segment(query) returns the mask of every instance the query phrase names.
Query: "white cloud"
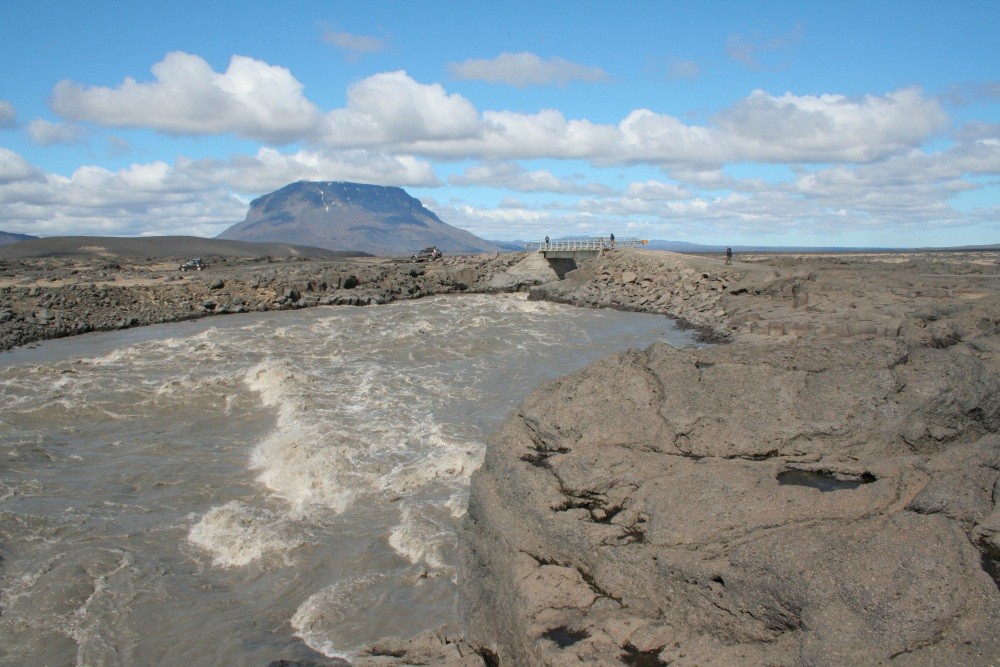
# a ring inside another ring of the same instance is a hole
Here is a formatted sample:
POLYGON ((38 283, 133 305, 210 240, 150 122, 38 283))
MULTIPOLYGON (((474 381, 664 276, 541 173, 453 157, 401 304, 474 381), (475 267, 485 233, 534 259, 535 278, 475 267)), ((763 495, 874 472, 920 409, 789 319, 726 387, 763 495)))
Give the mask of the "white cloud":
POLYGON ((628 186, 627 193, 628 197, 637 199, 654 201, 663 200, 676 200, 690 198, 690 192, 674 184, 650 180, 639 183, 632 183, 628 186))
POLYGON ((212 237, 244 217, 248 207, 234 192, 254 197, 301 179, 358 181, 389 185, 437 185, 437 180, 428 163, 409 158, 355 152, 327 155, 301 151, 287 155, 264 147, 255 156, 237 156, 227 161, 178 159, 174 166, 161 161, 133 165, 115 172, 96 166, 82 166, 67 177, 42 172, 13 151, 0 148, 0 219, 4 220, 5 230, 42 235, 76 234, 113 235, 189 234, 212 237))
POLYGON ((788 92, 777 97, 759 89, 702 125, 690 125, 673 116, 646 109, 632 110, 616 125, 594 123, 586 119, 568 119, 556 109, 543 109, 535 113, 477 109, 471 101, 436 84, 419 83, 402 71, 378 73, 349 86, 346 106, 322 114, 303 94, 302 86, 286 69, 235 55, 225 73, 216 73, 199 57, 175 51, 152 68, 157 81, 143 84, 127 78, 118 88, 85 87, 64 80, 54 90, 53 109, 67 117, 116 127, 144 127, 171 133, 208 134, 230 132, 272 143, 306 141, 327 148, 372 150, 446 159, 586 159, 597 165, 649 163, 679 169, 706 170, 731 162, 806 163, 848 163, 880 160, 918 146, 945 127, 948 119, 939 103, 913 88, 853 99, 840 95, 798 96, 788 92))
POLYGON ((777 97, 760 90, 714 117, 708 125, 690 125, 673 116, 646 109, 633 110, 617 126, 592 123, 584 119, 568 119, 556 109, 545 109, 533 114, 504 111, 483 111, 480 117, 472 103, 457 94, 448 95, 441 86, 421 84, 399 71, 367 78, 351 88, 347 107, 329 113, 323 142, 334 147, 368 147, 446 159, 586 159, 597 165, 649 163, 686 169, 707 170, 731 162, 806 163, 867 162, 885 158, 920 145, 944 127, 948 119, 936 101, 923 97, 918 89, 906 89, 883 95, 853 99, 838 95, 796 96, 789 93, 777 97))
POLYGON ((0 185, 16 182, 35 182, 44 181, 44 172, 26 161, 22 156, 7 148, 0 147, 0 185))
POLYGON ((52 174, 43 175, 36 169, 33 177, 0 182, 0 218, 4 219, 6 230, 45 236, 70 234, 95 235, 189 234, 210 236, 240 219, 245 213, 245 206, 223 188, 193 181, 162 162, 152 162, 113 172, 96 166, 83 166, 68 177, 52 174))
POLYGON ((1000 142, 990 137, 961 144, 947 150, 929 154, 915 149, 876 163, 793 170, 787 178, 769 181, 734 177, 721 170, 691 171, 671 170, 671 175, 683 185, 646 179, 629 184, 623 195, 585 197, 573 202, 555 201, 530 207, 520 201, 504 201, 494 209, 454 206, 449 214, 473 232, 491 238, 536 238, 546 234, 559 236, 611 229, 648 238, 701 239, 713 237, 754 236, 767 243, 785 244, 788 234, 835 236, 848 233, 892 230, 902 234, 983 224, 1000 225, 997 210, 985 208, 965 213, 948 204, 955 194, 994 185, 967 178, 968 174, 1000 173, 1000 142))
POLYGON ((243 56, 233 56, 225 73, 216 73, 201 57, 181 52, 172 52, 151 68, 156 82, 141 83, 127 77, 117 88, 87 87, 65 80, 55 86, 51 107, 59 114, 80 121, 91 121, 103 126, 150 128, 168 133, 197 135, 228 133, 275 143, 291 142, 313 133, 321 117, 318 108, 303 96, 303 87, 287 69, 243 56))
POLYGON ((83 131, 80 127, 70 124, 55 123, 42 119, 36 118, 29 123, 28 131, 35 143, 44 146, 51 146, 61 144, 73 144, 82 142, 83 131))
POLYGON ((607 82, 610 78, 604 70, 598 67, 590 67, 571 62, 559 57, 555 57, 544 60, 537 55, 529 52, 511 53, 505 52, 492 59, 470 59, 463 62, 450 64, 449 69, 453 76, 460 79, 485 81, 491 83, 501 83, 523 88, 530 85, 547 85, 552 84, 565 85, 574 81, 593 83, 607 82))
POLYGON ((423 142, 447 142, 474 137, 480 132, 479 116, 471 102, 457 94, 447 94, 441 85, 419 84, 402 71, 373 75, 351 86, 348 92, 348 103, 346 108, 334 110, 327 115, 323 138, 328 145, 339 147, 376 147, 384 145, 404 145, 423 142))
POLYGON ((14 105, 10 102, 5 100, 0 100, 0 128, 11 128, 16 125, 17 115, 14 105))
POLYGON ((253 156, 235 156, 226 161, 216 160, 190 160, 183 158, 178 160, 177 169, 195 179, 225 186, 241 193, 260 194, 275 190, 297 180, 350 181, 384 185, 433 187, 440 184, 430 164, 412 157, 369 153, 362 151, 349 151, 329 154, 301 150, 290 154, 264 147, 253 156))
POLYGON ((715 118, 715 123, 732 159, 756 160, 770 162, 866 162, 883 158, 917 145, 945 127, 947 116, 936 101, 923 97, 919 89, 909 88, 878 96, 867 95, 857 100, 840 95, 798 96, 789 93, 776 97, 759 90, 715 118))
POLYGON ((555 206, 530 208, 516 201, 507 200, 498 207, 491 208, 462 203, 454 204, 439 204, 432 209, 449 224, 468 230, 482 238, 497 240, 541 240, 547 233, 551 236, 594 235, 594 229, 603 228, 588 215, 555 206))
POLYGON ((581 182, 580 178, 572 179, 561 178, 547 170, 529 171, 512 162, 487 162, 468 168, 463 174, 450 176, 449 182, 456 185, 469 186, 474 185, 492 187, 524 192, 541 192, 587 194, 610 194, 614 190, 604 184, 581 182))

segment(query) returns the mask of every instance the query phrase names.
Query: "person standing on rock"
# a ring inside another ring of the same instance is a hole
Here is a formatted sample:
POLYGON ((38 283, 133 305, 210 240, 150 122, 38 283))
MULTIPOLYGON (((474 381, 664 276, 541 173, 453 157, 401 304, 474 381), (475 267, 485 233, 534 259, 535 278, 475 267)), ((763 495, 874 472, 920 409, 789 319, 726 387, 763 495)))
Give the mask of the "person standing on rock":
POLYGON ((610 243, 611 248, 613 249, 615 245, 615 237, 613 233, 611 233, 609 237, 610 243))
POLYGON ((732 251, 731 247, 727 247, 726 252, 726 262, 724 262, 728 265, 732 263, 732 251))

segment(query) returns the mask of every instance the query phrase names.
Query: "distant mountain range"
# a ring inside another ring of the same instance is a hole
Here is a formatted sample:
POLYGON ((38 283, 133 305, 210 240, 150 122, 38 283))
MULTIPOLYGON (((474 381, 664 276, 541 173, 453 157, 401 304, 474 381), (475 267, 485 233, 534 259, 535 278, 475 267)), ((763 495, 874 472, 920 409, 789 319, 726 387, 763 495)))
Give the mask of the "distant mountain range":
POLYGON ((401 188, 345 182, 322 182, 300 181, 255 199, 251 204, 245 220, 227 229, 216 238, 249 241, 277 241, 337 250, 360 251, 378 255, 410 255, 425 247, 436 246, 444 252, 467 253, 502 250, 497 244, 445 223, 401 188))
POLYGON ((31 235, 12 233, 0 231, 0 246, 3 246, 28 240, 37 238, 39 238, 31 235))
POLYGON ((23 259, 46 257, 121 257, 184 258, 222 256, 227 257, 257 257, 262 256, 325 259, 339 259, 367 254, 307 247, 284 243, 255 243, 187 236, 127 237, 57 236, 42 238, 30 237, 24 241, 0 247, 0 258, 23 259))

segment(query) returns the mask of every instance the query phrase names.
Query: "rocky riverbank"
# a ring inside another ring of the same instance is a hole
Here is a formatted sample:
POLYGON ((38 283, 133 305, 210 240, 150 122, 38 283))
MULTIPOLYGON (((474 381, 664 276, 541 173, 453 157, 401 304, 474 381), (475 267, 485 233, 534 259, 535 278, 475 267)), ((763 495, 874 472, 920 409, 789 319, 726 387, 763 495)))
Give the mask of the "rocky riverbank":
POLYGON ((1000 487, 1000 272, 996 254, 775 257, 730 265, 710 258, 617 251, 567 276, 566 281, 535 288, 531 295, 581 305, 642 309, 674 314, 734 342, 709 348, 676 350, 664 345, 619 354, 536 390, 491 440, 483 467, 475 474, 464 532, 462 590, 467 640, 504 665, 614 664, 689 665, 996 664, 1000 659, 1000 487))
POLYGON ((0 351, 38 341, 94 331, 105 331, 226 314, 303 308, 320 305, 373 305, 428 295, 525 289, 526 283, 497 277, 520 258, 519 254, 490 254, 449 258, 428 264, 372 259, 342 261, 264 258, 219 258, 210 260, 205 271, 179 272, 179 261, 128 258, 0 259, 0 351))
POLYGON ((618 250, 584 264, 561 280, 538 284, 515 269, 525 254, 453 258, 430 266, 380 260, 346 262, 230 259, 178 280, 177 264, 107 260, 0 265, 0 345, 8 347, 60 335, 226 313, 338 304, 366 305, 433 294, 531 289, 531 299, 662 313, 699 329, 704 340, 728 344, 679 350, 664 345, 618 354, 536 390, 490 441, 484 466, 475 474, 462 538, 461 601, 467 629, 462 639, 432 632, 410 640, 386 639, 359 656, 354 664, 543 665, 578 664, 683 665, 997 664, 1000 660, 1000 254, 970 253, 742 257, 731 266, 716 258, 618 250))

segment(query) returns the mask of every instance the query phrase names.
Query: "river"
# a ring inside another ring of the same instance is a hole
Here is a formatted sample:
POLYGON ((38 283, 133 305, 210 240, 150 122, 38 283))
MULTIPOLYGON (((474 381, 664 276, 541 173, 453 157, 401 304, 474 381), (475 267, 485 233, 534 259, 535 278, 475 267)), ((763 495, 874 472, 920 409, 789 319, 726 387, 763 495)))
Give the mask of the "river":
POLYGON ((663 316, 586 309, 526 300, 525 295, 433 297, 369 308, 341 307, 229 316, 51 341, 0 355, 0 660, 7 665, 265 665, 277 659, 312 661, 319 655, 349 658, 361 647, 385 635, 410 636, 439 626, 458 631, 455 530, 465 510, 470 474, 480 465, 488 437, 536 386, 616 351, 664 340, 678 346, 692 341, 663 316))

